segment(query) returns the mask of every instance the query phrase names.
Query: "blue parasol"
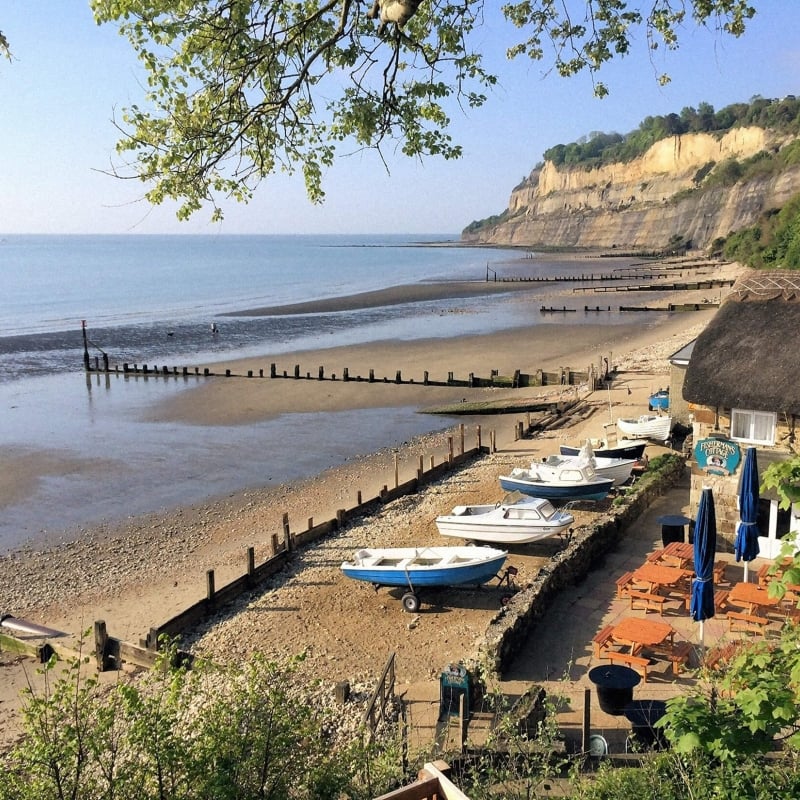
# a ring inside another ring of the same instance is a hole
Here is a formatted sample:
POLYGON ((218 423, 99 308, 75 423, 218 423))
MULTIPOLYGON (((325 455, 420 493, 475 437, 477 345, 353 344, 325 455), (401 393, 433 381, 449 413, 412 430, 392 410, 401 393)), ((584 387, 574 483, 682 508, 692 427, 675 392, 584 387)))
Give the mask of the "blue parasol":
POLYGON ((759 486, 756 448, 748 447, 746 453, 739 490, 739 511, 740 519, 735 539, 735 555, 736 561, 744 560, 744 580, 748 581, 748 564, 759 555, 757 519, 759 492, 759 486))
POLYGON ((703 644, 703 622, 715 615, 713 572, 716 547, 716 522, 713 496, 711 488, 703 487, 696 517, 694 533, 694 561, 695 575, 691 589, 690 613, 693 620, 700 622, 700 643, 703 644))

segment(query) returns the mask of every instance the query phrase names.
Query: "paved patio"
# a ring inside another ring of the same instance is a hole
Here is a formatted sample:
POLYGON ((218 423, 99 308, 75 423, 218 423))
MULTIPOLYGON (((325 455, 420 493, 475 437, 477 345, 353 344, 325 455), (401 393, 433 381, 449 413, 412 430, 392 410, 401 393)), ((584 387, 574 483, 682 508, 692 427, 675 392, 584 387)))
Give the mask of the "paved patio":
MULTIPOLYGON (((626 717, 607 714, 600 708, 596 688, 587 675, 592 668, 610 662, 594 658, 592 639, 598 632, 628 616, 644 617, 669 623, 676 631, 675 640, 692 642, 689 667, 675 676, 671 668, 648 670, 648 682, 640 682, 633 690, 633 700, 665 700, 688 690, 697 680, 696 668, 703 652, 723 642, 749 635, 729 632, 726 618, 720 615, 704 623, 703 648, 699 641, 699 624, 692 620, 685 606, 673 602, 664 607, 663 617, 657 611, 631 610, 629 598, 617 598, 616 579, 644 563, 648 554, 662 547, 661 526, 656 520, 663 515, 681 513, 693 518, 689 508, 689 479, 688 470, 685 479, 658 499, 627 533, 618 548, 608 554, 573 592, 562 594, 551 607, 546 619, 537 626, 524 650, 503 678, 502 690, 512 702, 532 684, 541 684, 551 697, 559 696, 558 724, 565 738, 568 752, 580 752, 582 747, 585 695, 589 689, 590 734, 602 736, 606 740, 610 754, 625 752, 631 724, 626 717)), ((409 686, 405 693, 410 724, 415 742, 434 741, 444 750, 458 747, 458 718, 439 721, 439 682, 409 686)), ((730 584, 743 580, 743 565, 735 563, 733 552, 725 552, 726 543, 718 538, 717 560, 726 560, 725 581, 730 584)), ((469 723, 469 739, 479 743, 490 723, 478 712, 469 723)), ((758 568, 767 561, 758 559, 750 564, 750 581, 755 582, 758 568)))

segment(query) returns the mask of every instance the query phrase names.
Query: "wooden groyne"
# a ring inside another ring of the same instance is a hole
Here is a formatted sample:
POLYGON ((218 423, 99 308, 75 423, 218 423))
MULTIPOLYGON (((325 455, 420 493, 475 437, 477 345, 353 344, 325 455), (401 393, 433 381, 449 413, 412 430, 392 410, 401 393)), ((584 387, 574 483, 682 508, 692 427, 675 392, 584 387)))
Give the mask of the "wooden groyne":
POLYGON ((597 293, 610 292, 662 291, 671 292, 706 290, 733 286, 735 279, 711 279, 702 281, 684 282, 657 283, 646 285, 604 286, 574 287, 572 293, 585 292, 593 292, 597 293))
POLYGON ((559 385, 579 385, 589 382, 593 384, 599 379, 599 369, 589 364, 584 370, 576 370, 569 366, 561 367, 553 371, 537 370, 533 373, 526 373, 516 369, 511 375, 501 375, 498 370, 490 370, 489 376, 481 376, 471 373, 464 377, 457 377, 452 370, 443 378, 432 378, 430 372, 425 370, 419 378, 404 376, 401 370, 396 370, 393 376, 388 375, 378 376, 375 369, 369 368, 367 375, 353 374, 347 366, 340 373, 327 371, 322 365, 312 371, 295 364, 290 368, 281 367, 275 362, 271 363, 268 369, 248 370, 244 373, 235 372, 229 368, 217 373, 208 367, 166 366, 130 364, 110 365, 106 360, 101 364, 97 358, 87 366, 87 375, 94 373, 128 379, 164 379, 241 378, 247 379, 349 382, 372 384, 416 385, 442 387, 481 388, 520 388, 559 385))

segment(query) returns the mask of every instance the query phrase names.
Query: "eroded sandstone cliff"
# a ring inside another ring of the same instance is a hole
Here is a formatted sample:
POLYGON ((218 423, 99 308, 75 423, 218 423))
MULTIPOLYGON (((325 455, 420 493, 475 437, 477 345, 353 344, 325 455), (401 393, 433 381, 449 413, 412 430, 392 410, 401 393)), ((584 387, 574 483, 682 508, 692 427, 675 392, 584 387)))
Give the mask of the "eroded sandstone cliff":
POLYGON ((759 127, 733 129, 723 136, 702 133, 673 136, 655 143, 642 157, 627 163, 617 163, 589 169, 581 166, 558 168, 548 161, 512 191, 507 210, 498 219, 465 229, 462 240, 503 245, 641 249, 661 249, 678 238, 697 248, 703 248, 717 238, 754 223, 762 212, 779 207, 800 190, 800 166, 789 167, 730 185, 706 188, 703 181, 715 167, 731 159, 745 160, 761 152, 777 152, 788 140, 759 127))

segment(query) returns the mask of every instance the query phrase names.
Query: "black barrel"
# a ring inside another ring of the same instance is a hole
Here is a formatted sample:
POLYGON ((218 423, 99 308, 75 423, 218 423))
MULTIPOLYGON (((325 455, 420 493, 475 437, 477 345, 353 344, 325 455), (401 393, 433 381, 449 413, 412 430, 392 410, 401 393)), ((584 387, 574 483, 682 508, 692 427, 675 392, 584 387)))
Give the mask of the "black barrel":
POLYGON ((617 716, 624 715, 626 707, 633 701, 633 689, 642 680, 636 670, 620 665, 601 665, 590 670, 588 674, 590 681, 595 684, 600 707, 606 713, 617 716))

